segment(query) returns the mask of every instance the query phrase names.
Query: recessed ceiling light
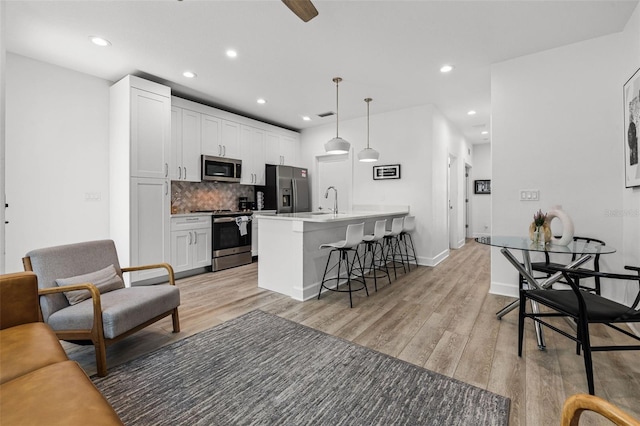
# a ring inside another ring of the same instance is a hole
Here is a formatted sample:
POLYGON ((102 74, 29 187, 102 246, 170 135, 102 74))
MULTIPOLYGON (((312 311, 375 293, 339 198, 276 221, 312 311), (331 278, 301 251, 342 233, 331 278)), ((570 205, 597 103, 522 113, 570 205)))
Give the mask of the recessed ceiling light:
POLYGON ((91 41, 93 43, 98 46, 103 47, 109 46, 112 44, 108 40, 98 36, 89 36, 89 38, 91 41))
POLYGON ((301 118, 305 121, 309 121, 312 119, 308 116, 304 116, 301 118))
POLYGON ((487 135, 489 132, 485 130, 486 131, 482 131, 481 134, 483 135, 487 135))
POLYGON ((451 65, 445 65, 441 67, 440 70, 441 73, 447 73, 453 70, 454 67, 451 65))
POLYGON ((467 114, 471 116, 471 115, 475 115, 476 113, 476 111, 474 110, 469 110, 467 114))
POLYGON ((268 102, 264 99, 262 98, 258 98, 260 99, 257 99, 257 103, 260 104, 265 104, 268 102))
POLYGON ((236 58, 237 56, 237 52, 235 50, 231 49, 230 49, 226 51, 226 55, 230 58, 236 58))
POLYGON ((185 71, 184 73, 183 71, 183 76, 189 78, 194 78, 198 75, 191 71, 185 71))

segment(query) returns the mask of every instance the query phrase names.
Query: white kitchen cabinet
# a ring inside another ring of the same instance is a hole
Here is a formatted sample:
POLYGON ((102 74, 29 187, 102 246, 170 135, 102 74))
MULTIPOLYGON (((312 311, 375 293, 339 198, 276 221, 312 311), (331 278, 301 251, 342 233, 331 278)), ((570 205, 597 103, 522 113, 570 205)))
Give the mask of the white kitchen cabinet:
POLYGON ((296 166, 298 162, 297 156, 299 140, 294 137, 273 132, 267 132, 266 137, 266 151, 265 158, 267 164, 284 165, 296 166))
POLYGON ((222 151, 221 137, 222 119, 208 114, 201 114, 201 152, 203 155, 220 156, 222 151))
POLYGON ((170 113, 171 103, 169 97, 136 88, 131 86, 130 91, 130 117, 130 131, 128 137, 130 141, 131 176, 141 177, 162 178, 168 177, 170 152, 170 113))
POLYGON ((265 185, 265 138, 266 132, 261 129, 243 125, 241 128, 240 149, 240 158, 242 161, 242 176, 241 183, 251 185, 265 185))
POLYGON ((171 219, 171 263, 176 273, 199 268, 211 266, 212 260, 212 227, 211 216, 180 216, 171 219))
POLYGON ((227 120, 207 114, 202 114, 202 131, 201 148, 202 154, 206 155, 231 158, 239 158, 240 152, 240 124, 231 120, 227 120))
MULTIPOLYGON (((141 178, 133 177, 131 181, 131 210, 130 214, 131 230, 131 250, 130 257, 132 265, 145 265, 165 262, 169 259, 170 245, 169 237, 170 227, 169 217, 170 201, 170 183, 168 179, 141 178)), ((141 281, 167 275, 164 269, 153 269, 133 272, 131 276, 131 282, 141 281)))
MULTIPOLYGON (((109 144, 110 182, 110 235, 116 245, 122 267, 169 262, 170 198, 169 165, 171 153, 171 97, 170 88, 135 76, 127 76, 110 87, 110 121, 109 144)), ((127 274, 128 284, 149 284, 145 280, 159 282, 166 279, 166 270, 156 269, 127 274)))
POLYGON ((240 130, 241 126, 239 123, 227 120, 222 120, 221 143, 221 148, 222 148, 220 156, 231 158, 238 159, 240 155, 240 130))
POLYGON ((201 115, 200 113, 176 107, 171 107, 171 153, 170 170, 171 180, 177 180, 195 182, 200 182, 201 128, 201 115))

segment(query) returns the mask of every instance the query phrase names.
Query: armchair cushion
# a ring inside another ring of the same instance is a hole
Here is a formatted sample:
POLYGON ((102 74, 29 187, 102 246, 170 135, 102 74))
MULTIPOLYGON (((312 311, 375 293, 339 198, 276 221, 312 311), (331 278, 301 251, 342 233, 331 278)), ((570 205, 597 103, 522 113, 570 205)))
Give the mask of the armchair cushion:
MULTIPOLYGON (((104 337, 108 339, 113 339, 139 325, 176 307, 180 304, 180 298, 179 289, 172 285, 161 285, 131 287, 112 291, 101 295, 102 312, 104 337)), ((93 304, 91 298, 55 312, 48 318, 48 324, 55 330, 68 330, 91 329, 93 322, 93 304)))
MULTIPOLYGON (((124 281, 118 276, 113 263, 107 267, 98 271, 72 277, 68 278, 59 278, 55 280, 58 286, 63 286, 76 284, 89 283, 94 284, 102 295, 103 294, 113 290, 124 288, 124 281)), ((74 305, 84 300, 88 299, 92 296, 88 290, 76 290, 64 292, 64 293, 70 305, 74 305)))

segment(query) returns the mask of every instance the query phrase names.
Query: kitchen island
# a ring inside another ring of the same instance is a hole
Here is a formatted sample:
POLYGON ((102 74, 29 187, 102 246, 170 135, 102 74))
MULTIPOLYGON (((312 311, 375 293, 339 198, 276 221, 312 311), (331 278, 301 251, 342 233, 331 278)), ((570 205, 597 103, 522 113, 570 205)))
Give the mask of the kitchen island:
POLYGON ((365 223, 365 234, 373 233, 375 221, 387 219, 387 229, 391 228, 392 218, 406 216, 409 211, 407 206, 377 210, 357 211, 346 213, 316 212, 262 215, 257 211, 253 218, 258 221, 258 251, 259 255, 258 270, 258 287, 287 295, 296 300, 304 301, 317 296, 330 249, 319 249, 321 244, 344 240, 348 224, 365 223))

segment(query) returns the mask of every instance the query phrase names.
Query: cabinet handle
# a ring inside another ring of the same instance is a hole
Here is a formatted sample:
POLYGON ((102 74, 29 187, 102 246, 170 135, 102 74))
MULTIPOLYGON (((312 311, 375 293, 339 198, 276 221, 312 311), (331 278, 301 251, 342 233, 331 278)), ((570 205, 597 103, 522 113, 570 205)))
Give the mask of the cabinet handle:
POLYGON ((188 233, 188 245, 191 245, 192 243, 192 235, 190 230, 188 233))
POLYGON ((222 156, 222 147, 221 145, 217 145, 219 146, 219 156, 222 156))
POLYGON ((167 163, 165 163, 165 177, 168 177, 169 173, 169 164, 167 163))
POLYGON ((168 184, 165 180, 164 184, 165 188, 165 196, 169 195, 168 194, 168 184))
POLYGON ((226 147, 225 145, 221 146, 223 147, 223 157, 226 157, 226 147))
POLYGON ((197 233, 195 230, 193 234, 194 236, 194 245, 198 244, 197 243, 197 233))
POLYGON ((182 168, 179 166, 178 165, 179 176, 178 178, 179 180, 182 179, 182 168))
POLYGON ((185 167, 183 167, 184 171, 184 178, 186 181, 187 177, 187 168, 185 167))

